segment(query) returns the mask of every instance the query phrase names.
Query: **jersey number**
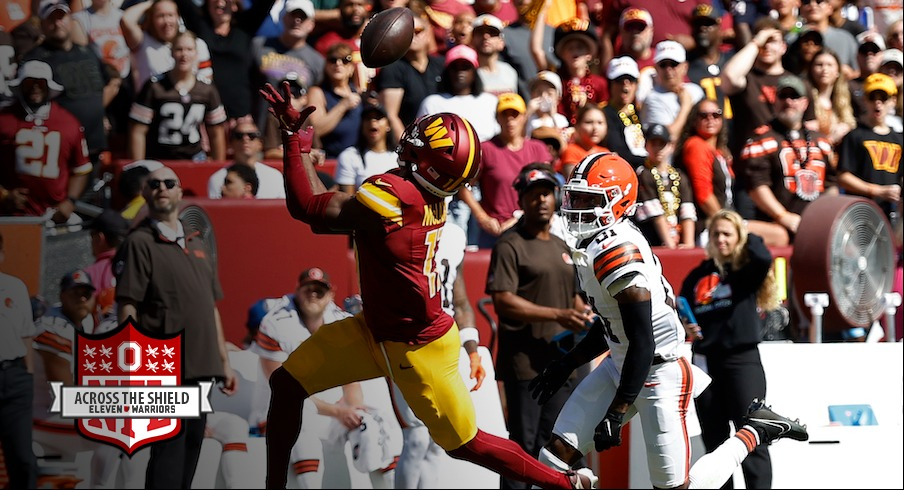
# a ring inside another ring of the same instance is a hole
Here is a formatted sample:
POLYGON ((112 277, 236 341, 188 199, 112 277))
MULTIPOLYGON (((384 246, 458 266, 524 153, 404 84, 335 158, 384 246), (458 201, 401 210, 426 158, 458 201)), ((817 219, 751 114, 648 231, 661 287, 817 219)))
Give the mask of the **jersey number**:
POLYGON ((423 273, 427 278, 430 298, 434 297, 442 288, 442 279, 437 272, 435 266, 435 258, 442 233, 442 227, 428 232, 424 242, 427 247, 427 252, 423 267, 423 273))
POLYGON ((187 137, 188 142, 193 144, 200 141, 200 135, 199 128, 204 116, 205 107, 200 104, 192 104, 186 113, 185 107, 181 104, 173 102, 168 102, 161 105, 159 112, 162 118, 158 127, 158 143, 166 145, 182 145, 187 137))
POLYGON ((61 136, 59 132, 53 131, 45 133, 32 128, 19 130, 16 134, 16 167, 18 173, 31 176, 50 179, 57 179, 60 175, 59 161, 61 136))

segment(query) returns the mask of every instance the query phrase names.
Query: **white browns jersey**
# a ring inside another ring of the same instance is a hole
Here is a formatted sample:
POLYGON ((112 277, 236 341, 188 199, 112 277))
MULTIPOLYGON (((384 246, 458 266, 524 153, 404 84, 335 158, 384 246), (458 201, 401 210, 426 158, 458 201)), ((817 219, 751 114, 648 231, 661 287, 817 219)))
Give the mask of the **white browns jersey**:
POLYGON ((679 357, 678 346, 684 339, 684 331, 676 312, 666 299, 673 294, 672 289, 663 275, 661 265, 648 243, 636 226, 628 220, 624 220, 609 229, 599 233, 585 249, 576 250, 573 255, 578 268, 582 288, 588 295, 595 310, 603 319, 610 354, 620 373, 628 347, 624 323, 615 296, 629 286, 641 286, 651 291, 653 334, 656 354, 668 361, 679 357))
POLYGON ((443 308, 446 313, 454 317, 453 285, 457 277, 458 267, 463 261, 467 244, 467 238, 463 229, 450 221, 446 221, 435 257, 435 271, 441 282, 440 287, 443 308))

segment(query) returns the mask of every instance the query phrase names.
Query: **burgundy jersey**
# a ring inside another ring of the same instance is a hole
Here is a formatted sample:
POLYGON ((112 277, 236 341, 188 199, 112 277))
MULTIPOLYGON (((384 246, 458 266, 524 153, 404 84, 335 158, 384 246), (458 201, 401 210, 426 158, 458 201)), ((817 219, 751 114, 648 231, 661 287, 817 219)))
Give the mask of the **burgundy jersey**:
POLYGON ((365 320, 377 343, 388 340, 413 344, 423 344, 440 337, 453 325, 453 319, 442 310, 441 279, 436 272, 435 257, 446 218, 446 205, 443 199, 421 191, 415 184, 393 172, 369 177, 357 191, 356 198, 359 202, 381 216, 383 221, 383 230, 356 230, 355 236, 365 320))
POLYGON ((67 198, 70 175, 81 175, 90 173, 92 169, 83 129, 79 121, 69 112, 54 102, 51 102, 47 118, 28 117, 20 105, 16 104, 0 112, 0 184, 7 190, 24 187, 29 189, 25 211, 13 212, 21 215, 42 216, 48 208, 54 207, 67 198))
POLYGON ((218 92, 214 86, 199 81, 185 94, 180 94, 169 77, 163 74, 159 79, 153 78, 145 84, 130 110, 130 118, 138 122, 149 126, 146 147, 146 157, 154 159, 183 159, 190 160, 202 151, 201 135, 200 131, 202 123, 211 126, 225 122, 227 117, 218 92))

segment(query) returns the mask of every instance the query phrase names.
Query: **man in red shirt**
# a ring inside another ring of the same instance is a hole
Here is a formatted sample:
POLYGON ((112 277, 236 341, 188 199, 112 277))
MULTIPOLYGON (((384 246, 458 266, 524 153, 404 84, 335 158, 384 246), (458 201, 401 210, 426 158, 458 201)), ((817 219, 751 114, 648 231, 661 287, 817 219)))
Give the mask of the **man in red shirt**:
POLYGON ((86 187, 92 167, 82 126, 72 114, 51 100, 63 91, 63 87, 54 81, 51 66, 42 61, 32 60, 23 64, 16 79, 9 83, 17 102, 0 113, 0 207, 0 215, 29 216, 43 216, 53 209, 51 216, 56 223, 66 222, 75 210, 74 200, 79 198, 86 187))
MULTIPOLYGON (((291 215, 321 233, 353 233, 357 251, 364 310, 358 315, 323 326, 309 339, 300 345, 270 377, 272 394, 268 416, 267 451, 267 488, 284 488, 290 451, 300 431, 302 402, 311 394, 346 383, 380 377, 391 377, 417 417, 425 423, 433 439, 451 456, 484 466, 508 478, 523 481, 545 488, 590 488, 596 478, 586 470, 562 472, 548 468, 529 456, 515 442, 488 434, 477 428, 475 410, 458 369, 460 339, 454 320, 441 309, 440 279, 436 273, 435 255, 446 219, 446 200, 476 176, 481 164, 480 142, 471 123, 452 113, 425 115, 409 125, 402 137, 399 151, 400 169, 369 177, 354 195, 327 191, 318 178, 309 154, 314 130, 305 127, 305 119, 315 108, 309 107, 299 112, 269 83, 262 92, 280 123, 285 143, 284 171, 287 190, 287 206, 291 215)), ((283 94, 288 95, 289 86, 283 85, 283 94)))

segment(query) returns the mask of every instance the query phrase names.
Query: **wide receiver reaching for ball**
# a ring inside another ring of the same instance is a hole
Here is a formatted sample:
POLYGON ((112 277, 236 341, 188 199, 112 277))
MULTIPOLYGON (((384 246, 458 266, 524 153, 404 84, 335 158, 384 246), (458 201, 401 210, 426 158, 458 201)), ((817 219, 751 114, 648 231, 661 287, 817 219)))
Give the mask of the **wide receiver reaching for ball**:
MULTIPOLYGON (((407 127, 399 146, 400 169, 369 177, 354 195, 327 191, 318 178, 309 154, 314 131, 305 127, 305 120, 314 109, 310 106, 299 112, 269 83, 260 91, 283 130, 287 207, 293 218, 309 224, 318 233, 354 233, 364 310, 357 315, 324 326, 289 355, 288 359, 270 377, 272 393, 268 416, 267 447, 267 488, 285 488, 289 454, 301 428, 301 404, 309 396, 327 388, 378 377, 390 377, 398 386, 417 417, 428 427, 431 436, 450 456, 484 466, 508 478, 521 480, 543 488, 590 488, 597 480, 586 470, 561 472, 538 463, 513 442, 478 430, 473 403, 458 370, 460 338, 453 319, 443 311, 434 257, 446 218, 445 197, 451 196, 478 174, 481 158, 479 141, 471 124, 455 114, 445 113, 423 116, 407 127)), ((281 89, 288 95, 287 83, 281 89)))

